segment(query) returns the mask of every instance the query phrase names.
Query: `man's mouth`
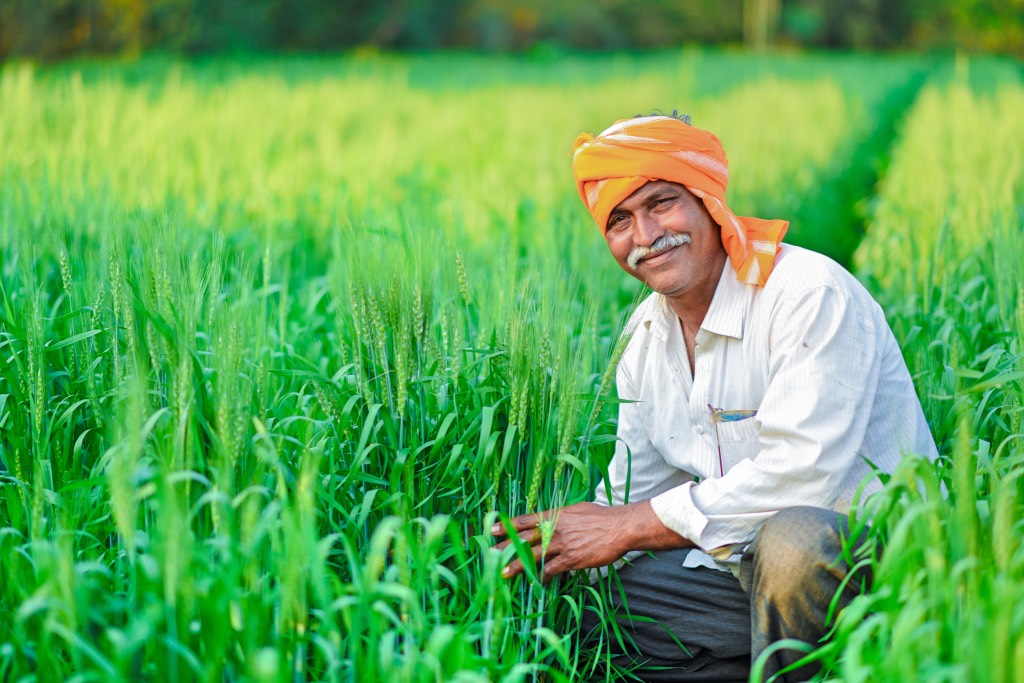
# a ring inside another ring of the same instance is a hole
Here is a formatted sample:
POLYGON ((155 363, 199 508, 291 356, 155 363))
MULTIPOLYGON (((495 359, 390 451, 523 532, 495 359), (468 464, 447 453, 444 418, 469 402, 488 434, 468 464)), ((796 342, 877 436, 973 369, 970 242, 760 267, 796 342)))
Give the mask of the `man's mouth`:
POLYGON ((645 263, 650 265, 654 265, 662 259, 662 257, 666 257, 677 249, 681 245, 677 245, 649 255, 640 259, 640 263, 645 263))
POLYGON ((657 265, 661 256, 666 256, 678 247, 692 242, 688 234, 675 234, 670 236, 664 236, 658 240, 650 247, 639 247, 632 250, 627 259, 627 264, 631 269, 636 270, 641 262, 653 262, 648 265, 657 265))

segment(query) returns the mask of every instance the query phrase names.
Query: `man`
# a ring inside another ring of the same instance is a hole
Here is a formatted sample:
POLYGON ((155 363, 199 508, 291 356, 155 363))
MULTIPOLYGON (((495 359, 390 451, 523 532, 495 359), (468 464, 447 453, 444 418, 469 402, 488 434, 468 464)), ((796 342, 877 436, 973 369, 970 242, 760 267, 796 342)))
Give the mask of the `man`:
MULTIPOLYGON (((904 452, 935 455, 935 447, 899 349, 879 306, 850 274, 825 256, 780 243, 789 223, 735 216, 724 201, 729 168, 717 137, 672 116, 649 116, 620 121, 596 137, 582 134, 575 143, 574 171, 579 193, 620 266, 654 290, 632 317, 627 333, 632 334, 617 370, 620 407, 617 448, 598 501, 513 519, 512 530, 532 544, 546 576, 630 559, 617 573, 627 599, 633 645, 620 662, 646 665, 637 673, 645 680, 700 681, 746 681, 752 661, 773 642, 791 638, 814 644, 824 636, 829 605, 849 570, 840 559, 850 500, 872 465, 890 473, 904 452), (538 522, 545 518, 556 520, 553 535, 542 550, 538 522)), ((768 659, 767 676, 795 662, 803 653, 782 648, 768 659)), ((786 680, 803 680, 815 672, 807 666, 786 675, 786 680)), ((505 568, 506 577, 523 571, 516 559, 505 568)), ((855 591, 850 582, 840 602, 845 605, 855 591)))

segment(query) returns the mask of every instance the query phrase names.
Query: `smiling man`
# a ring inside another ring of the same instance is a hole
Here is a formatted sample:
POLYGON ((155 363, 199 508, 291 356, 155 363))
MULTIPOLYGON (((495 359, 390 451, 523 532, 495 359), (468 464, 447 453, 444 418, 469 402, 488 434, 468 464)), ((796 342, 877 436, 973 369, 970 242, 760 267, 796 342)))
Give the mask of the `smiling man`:
MULTIPOLYGON (((753 660, 773 642, 789 638, 815 644, 824 636, 829 605, 847 577, 848 567, 840 558, 850 500, 872 465, 890 473, 905 452, 935 456, 935 447, 897 343, 878 305, 848 272, 822 255, 780 243, 789 223, 736 216, 724 202, 729 166, 717 137, 672 116, 648 116, 618 122, 596 137, 582 134, 575 143, 574 170, 579 193, 620 266, 654 291, 630 318, 629 341, 616 373, 620 406, 616 452, 596 501, 512 519, 515 533, 532 543, 547 576, 627 560, 618 572, 630 615, 624 622, 632 639, 617 665, 643 665, 636 675, 651 681, 746 681, 753 660), (553 536, 543 551, 537 526, 541 519, 555 519, 553 536)), ((783 649, 769 658, 766 677, 795 662, 802 653, 783 649)), ((839 599, 845 606, 867 578, 852 577, 839 599)), ((815 672, 807 666, 784 675, 784 680, 804 680, 815 672)), ((516 559, 505 569, 506 577, 523 571, 516 559)))

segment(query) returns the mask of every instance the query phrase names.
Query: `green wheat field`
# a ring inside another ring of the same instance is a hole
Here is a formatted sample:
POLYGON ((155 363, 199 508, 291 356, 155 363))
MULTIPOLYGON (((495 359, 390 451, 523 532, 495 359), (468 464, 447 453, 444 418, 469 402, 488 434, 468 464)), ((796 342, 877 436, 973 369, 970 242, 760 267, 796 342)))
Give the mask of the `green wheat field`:
POLYGON ((487 529, 497 517, 586 500, 612 453, 616 413, 614 366, 625 316, 643 292, 614 262, 576 195, 570 169, 572 139, 623 117, 676 108, 721 137, 731 162, 730 204, 737 213, 792 220, 788 241, 825 252, 858 274, 881 303, 901 344, 942 456, 936 464, 909 456, 878 495, 860 501, 856 522, 871 521, 870 541, 884 548, 873 589, 837 616, 833 640, 813 653, 833 681, 1024 681, 1024 71, 1018 62, 950 57, 760 56, 692 49, 644 55, 493 57, 466 55, 312 57, 0 65, 0 681, 182 681, 576 681, 589 677, 623 633, 583 575, 541 585, 535 571, 506 583, 499 570, 522 547, 494 553, 487 529), (578 626, 587 609, 601 613, 605 626, 587 635, 578 626))

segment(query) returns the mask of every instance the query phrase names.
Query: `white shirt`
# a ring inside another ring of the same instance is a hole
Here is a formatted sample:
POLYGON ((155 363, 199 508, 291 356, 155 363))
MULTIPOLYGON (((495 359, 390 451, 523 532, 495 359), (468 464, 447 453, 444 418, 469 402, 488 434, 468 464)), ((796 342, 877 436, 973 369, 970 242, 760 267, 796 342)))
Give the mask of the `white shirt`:
MULTIPOLYGON (((828 257, 798 247, 783 245, 764 289, 739 282, 728 260, 695 341, 695 376, 691 374, 679 321, 660 294, 652 294, 636 309, 626 333, 633 333, 616 372, 619 398, 629 402, 620 404, 617 447, 609 469, 609 487, 598 486, 597 503, 619 504, 649 499, 661 522, 721 560, 744 548, 767 518, 784 507, 807 505, 845 511, 871 464, 888 473, 908 451, 936 457, 936 449, 901 352, 878 304, 855 278, 828 257), (732 422, 713 421, 710 406, 726 411, 757 409, 754 417, 732 422)), ((707 555, 692 551, 686 565, 717 566, 707 555)))

